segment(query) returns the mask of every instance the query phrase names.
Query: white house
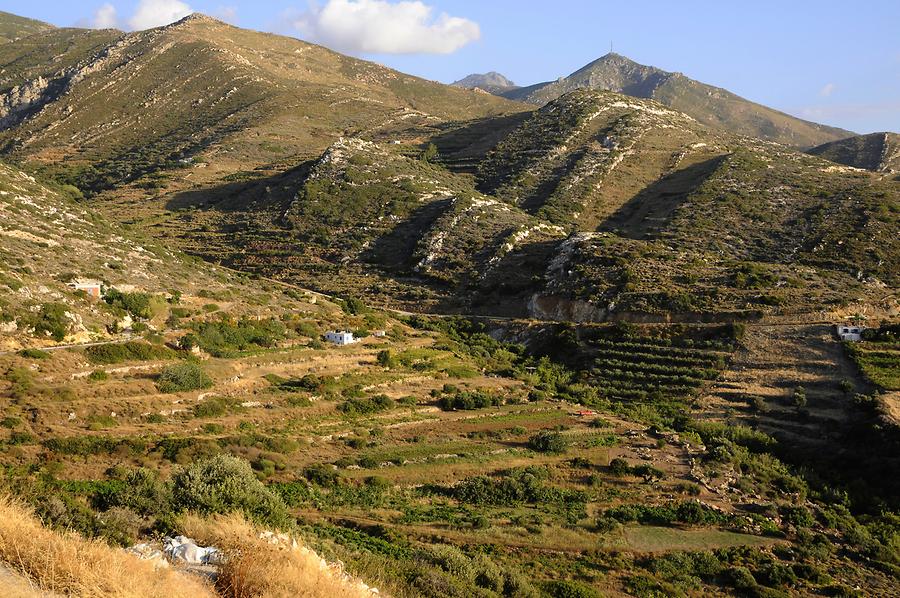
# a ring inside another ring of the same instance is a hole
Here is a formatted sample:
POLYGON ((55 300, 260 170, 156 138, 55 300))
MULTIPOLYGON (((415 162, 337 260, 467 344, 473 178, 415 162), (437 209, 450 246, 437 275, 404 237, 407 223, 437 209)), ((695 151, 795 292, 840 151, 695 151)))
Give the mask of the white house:
POLYGON ((89 296, 95 298, 101 298, 101 283, 100 281, 85 279, 76 279, 66 284, 68 287, 76 291, 84 291, 89 296))
POLYGON ((836 325, 836 332, 839 338, 843 341, 859 341, 862 339, 861 335, 865 327, 857 325, 851 325, 843 324, 841 325, 836 325))
POLYGON ((345 331, 330 331, 325 334, 326 341, 339 345, 346 345, 354 343, 356 340, 351 332, 345 331))
POLYGON ((376 330, 372 333, 374 337, 381 338, 386 337, 386 331, 384 330, 376 330))

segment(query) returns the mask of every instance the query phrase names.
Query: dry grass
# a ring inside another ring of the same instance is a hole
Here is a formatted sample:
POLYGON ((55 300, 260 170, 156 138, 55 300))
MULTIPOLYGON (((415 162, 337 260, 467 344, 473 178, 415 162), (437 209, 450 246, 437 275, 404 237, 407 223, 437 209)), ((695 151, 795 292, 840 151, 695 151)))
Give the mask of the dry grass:
POLYGON ((340 597, 355 598, 372 598, 373 594, 368 589, 343 577, 341 573, 328 567, 317 554, 301 545, 295 548, 281 544, 274 544, 260 537, 261 530, 251 525, 238 514, 207 519, 191 516, 182 517, 181 527, 186 534, 202 544, 213 545, 223 550, 227 556, 226 563, 221 566, 216 584, 217 591, 226 598, 280 597, 329 598, 340 597))
MULTIPOLYGON (((199 598, 216 595, 199 579, 167 569, 156 570, 153 565, 99 541, 85 539, 73 534, 62 534, 44 527, 28 508, 6 495, 0 498, 0 561, 14 571, 31 580, 43 592, 73 596, 130 598, 188 596, 199 598)), ((29 596, 24 589, 21 596, 29 596)))

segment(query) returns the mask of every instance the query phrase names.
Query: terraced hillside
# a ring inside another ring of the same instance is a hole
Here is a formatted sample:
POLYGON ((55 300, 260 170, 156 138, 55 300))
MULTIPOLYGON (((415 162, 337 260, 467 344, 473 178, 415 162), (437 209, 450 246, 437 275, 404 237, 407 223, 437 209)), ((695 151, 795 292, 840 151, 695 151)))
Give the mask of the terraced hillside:
MULTIPOLYGON (((245 268, 340 294, 362 294, 379 303, 410 309, 477 310, 495 315, 510 314, 579 321, 630 318, 715 319, 805 312, 827 318, 864 307, 885 314, 896 313, 898 188, 891 182, 772 144, 718 133, 658 104, 606 92, 577 91, 525 117, 505 121, 492 130, 502 137, 489 151, 461 130, 438 136, 438 154, 355 139, 342 139, 317 159, 276 177, 232 183, 213 190, 200 189, 174 196, 166 206, 178 213, 156 223, 160 234, 182 236, 199 253, 245 268), (461 155, 478 162, 474 177, 454 166, 461 155)), ((125 214, 146 208, 124 200, 107 207, 125 214)))
MULTIPOLYGON (((198 529, 182 516, 191 499, 207 514, 237 510, 264 526, 286 526, 327 558, 344 562, 348 572, 392 595, 457 596, 557 596, 560 592, 640 594, 647 586, 665 594, 758 591, 834 592, 862 584, 876 594, 889 592, 891 555, 884 517, 859 518, 819 497, 818 487, 772 455, 778 446, 770 436, 709 418, 698 399, 727 368, 736 345, 735 329, 724 327, 601 327, 572 330, 492 330, 464 321, 415 319, 402 323, 360 306, 337 313, 308 304, 291 308, 304 324, 271 331, 272 345, 233 346, 229 318, 196 314, 165 335, 169 341, 189 331, 203 358, 187 359, 182 348, 150 356, 106 347, 0 356, 4 374, 0 387, 5 416, 0 458, 17 493, 33 504, 45 522, 122 545, 159 531, 198 529), (352 328, 385 326, 390 334, 338 349, 305 336, 338 320, 352 328), (237 475, 248 492, 234 503, 225 490, 212 502, 192 493, 207 475, 237 475), (169 373, 189 366, 199 369, 205 382, 195 387, 169 373), (524 338, 532 348, 498 342, 485 332, 524 338)), ((271 564, 287 574, 284 550, 271 564)))
POLYGON ((580 89, 608 90, 635 97, 653 99, 674 110, 683 112, 713 129, 764 139, 796 147, 808 147, 851 136, 851 132, 806 121, 749 101, 726 90, 695 81, 680 73, 672 73, 650 66, 641 65, 621 55, 610 53, 588 64, 571 74, 553 81, 501 92, 503 96, 540 105, 545 104, 567 93, 580 89))
MULTIPOLYGON (((180 216, 159 223, 158 235, 178 235, 191 241, 192 251, 232 265, 337 294, 378 296, 386 303, 404 302, 449 303, 512 271, 509 283, 514 282, 518 246, 524 242, 548 242, 563 235, 563 230, 475 190, 470 178, 449 172, 421 157, 407 157, 405 149, 356 139, 340 139, 319 158, 279 177, 231 184, 218 189, 183 193, 174 197, 167 206, 180 216)), ((130 203, 113 208, 128 211, 130 203)))
MULTIPOLYGON (((479 117, 522 110, 517 104, 489 95, 429 82, 290 38, 239 29, 197 13, 166 27, 125 34, 111 30, 55 29, 0 48, 0 124, 0 149, 9 158, 43 165, 56 179, 78 184, 84 191, 96 192, 126 184, 142 176, 168 170, 175 179, 208 180, 261 166, 318 154, 341 135, 382 135, 389 139, 412 136, 438 122, 479 117)), ((168 176, 158 176, 154 188, 165 186, 168 176)))
POLYGON ((0 341, 0 351, 63 344, 126 340, 141 333, 165 330, 181 318, 202 313, 214 313, 224 306, 235 316, 278 313, 277 304, 291 304, 298 300, 277 292, 271 295, 242 275, 222 270, 163 246, 146 235, 111 222, 69 197, 73 189, 46 184, 12 167, 0 164, 0 341), (80 279, 99 281, 106 290, 117 289, 119 296, 108 295, 105 302, 68 286, 80 279))
MULTIPOLYGON (((704 170, 728 151, 728 140, 709 131, 684 114, 670 110, 661 105, 606 92, 576 91, 540 109, 492 149, 481 164, 477 175, 480 188, 543 218, 570 229, 593 230, 629 199, 648 189, 661 178, 685 170, 692 176, 688 184, 701 179, 704 170)), ((671 180, 665 191, 671 194, 678 191, 677 181, 671 180)))

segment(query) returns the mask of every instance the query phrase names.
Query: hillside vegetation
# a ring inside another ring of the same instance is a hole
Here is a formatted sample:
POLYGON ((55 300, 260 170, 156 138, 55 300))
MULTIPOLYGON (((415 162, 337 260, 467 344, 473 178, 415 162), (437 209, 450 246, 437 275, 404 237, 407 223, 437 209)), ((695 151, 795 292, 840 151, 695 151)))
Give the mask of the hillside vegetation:
MULTIPOLYGON (((8 158, 40 164, 57 180, 76 184, 85 192, 95 193, 145 176, 174 170, 174 178, 207 179, 320 152, 342 134, 402 136, 442 121, 491 115, 522 110, 517 104, 489 95, 429 82, 291 38, 243 30, 196 13, 170 26, 125 34, 112 30, 57 29, 0 47, 0 125, 0 149, 8 158)), ((155 178, 157 186, 165 185, 166 175, 155 178)))
POLYGON ((451 310, 471 309, 555 319, 598 320, 636 315, 657 318, 757 318, 765 314, 808 312, 845 313, 865 304, 879 313, 896 311, 898 187, 890 182, 773 144, 712 131, 686 115, 652 102, 611 93, 582 90, 563 96, 516 123, 503 122, 507 130, 496 144, 473 154, 461 132, 438 136, 435 159, 405 148, 354 139, 342 139, 319 157, 281 176, 177 195, 169 205, 187 213, 161 227, 165 233, 205 239, 197 253, 331 292, 363 294, 381 303, 451 310), (479 155, 473 174, 456 167, 459 156, 479 155))

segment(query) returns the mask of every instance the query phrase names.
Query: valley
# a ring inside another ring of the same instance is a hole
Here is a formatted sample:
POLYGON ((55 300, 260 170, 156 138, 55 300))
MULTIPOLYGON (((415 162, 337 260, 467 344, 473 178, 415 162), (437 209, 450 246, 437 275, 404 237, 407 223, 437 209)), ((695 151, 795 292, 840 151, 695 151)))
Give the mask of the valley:
POLYGON ((197 13, 164 27, 132 32, 60 28, 0 13, 0 507, 0 583, 26 596, 145 596, 160 591, 228 597, 305 595, 510 597, 689 596, 892 596, 900 574, 900 356, 897 323, 900 316, 900 196, 893 134, 863 136, 797 119, 692 80, 610 54, 558 82, 520 88, 496 72, 443 86, 295 39, 238 28, 197 13), (220 549, 221 559, 194 567, 150 554, 181 534, 220 549), (835 323, 860 327, 859 340, 840 341, 835 323), (56 547, 48 558, 24 534, 56 547), (88 541, 94 563, 75 566, 88 541))

